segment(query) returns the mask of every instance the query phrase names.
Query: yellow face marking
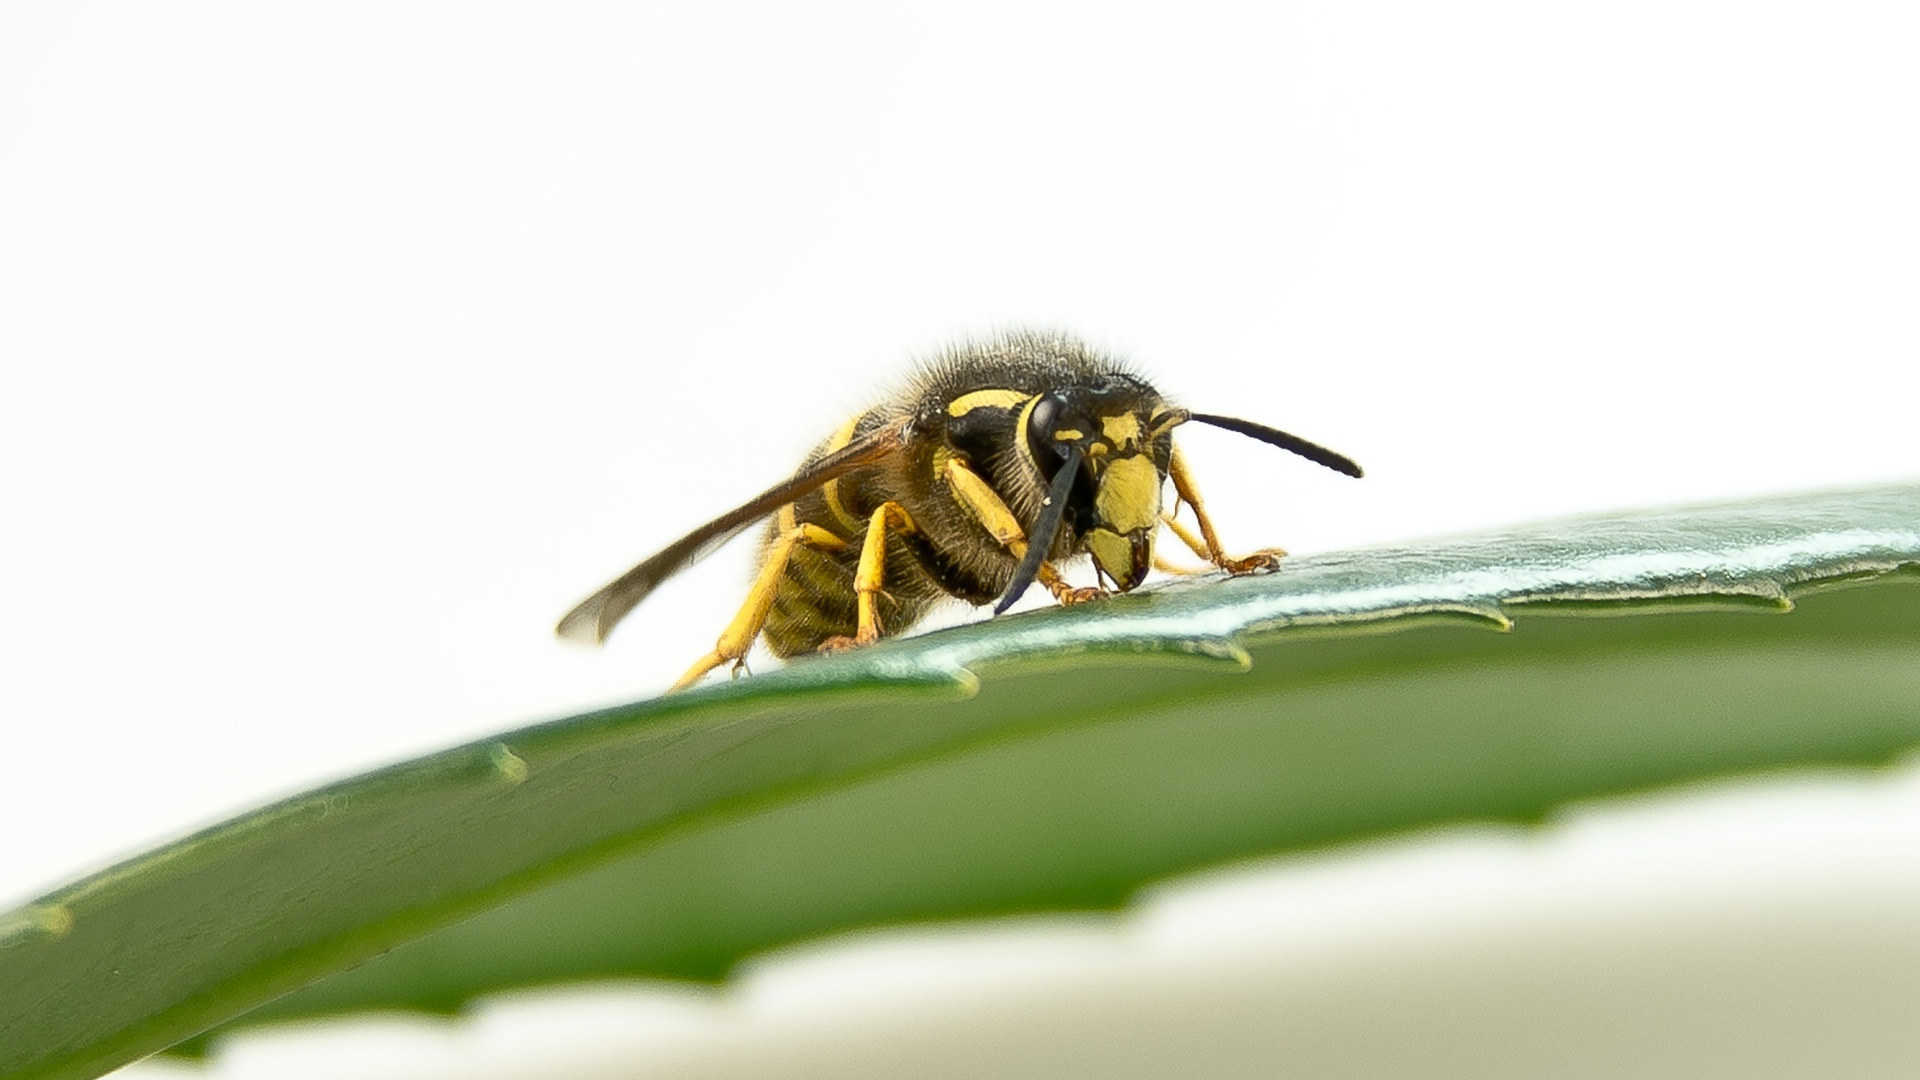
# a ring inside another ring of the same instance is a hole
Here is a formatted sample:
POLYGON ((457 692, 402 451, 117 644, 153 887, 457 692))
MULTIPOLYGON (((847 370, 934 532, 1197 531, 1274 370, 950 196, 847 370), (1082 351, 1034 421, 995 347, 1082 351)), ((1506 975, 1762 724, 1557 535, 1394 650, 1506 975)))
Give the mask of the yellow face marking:
POLYGON ((1060 441, 1071 441, 1078 440, 1084 437, 1084 433, 1076 429, 1062 429, 1056 431, 1054 437, 1060 441))
POLYGON ((1162 479, 1150 459, 1144 454, 1113 459, 1102 472, 1095 500, 1095 512, 1100 522, 1120 534, 1150 529, 1158 525, 1162 479))
POLYGON ((1107 441, 1116 448, 1123 448, 1137 444, 1143 435, 1139 418, 1136 414, 1129 412, 1113 416, 1102 417, 1100 421, 1103 434, 1107 441))
POLYGON ((953 399, 947 406, 948 415, 959 418, 977 407, 994 407, 1011 409, 1026 402, 1030 395, 1010 389, 984 389, 970 392, 953 399))
MULTIPOLYGON (((1133 550, 1130 540, 1107 528, 1096 528, 1086 535, 1085 542, 1097 565, 1124 591, 1129 590, 1139 583, 1133 576, 1133 550)), ((1149 560, 1151 558, 1152 536, 1149 532, 1146 540, 1149 560)))
POLYGON ((1171 409, 1155 413, 1150 422, 1150 428, 1149 439, 1157 438, 1173 427, 1185 422, 1188 418, 1187 411, 1179 409, 1171 409))

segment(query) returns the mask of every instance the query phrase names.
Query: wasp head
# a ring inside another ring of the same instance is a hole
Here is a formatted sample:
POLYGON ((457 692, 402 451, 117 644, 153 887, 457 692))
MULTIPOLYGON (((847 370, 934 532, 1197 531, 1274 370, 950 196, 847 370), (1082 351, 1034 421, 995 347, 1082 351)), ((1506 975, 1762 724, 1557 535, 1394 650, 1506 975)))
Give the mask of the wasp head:
POLYGON ((1160 523, 1162 489, 1171 457, 1170 411, 1142 384, 1126 378, 1104 386, 1070 388, 1039 395, 1026 410, 1025 437, 1042 482, 1051 488, 1068 482, 1058 472, 1069 467, 1078 470, 1067 491, 1064 515, 1078 538, 1078 545, 1090 553, 1099 572, 1124 593, 1141 583, 1152 564, 1154 537, 1160 523))

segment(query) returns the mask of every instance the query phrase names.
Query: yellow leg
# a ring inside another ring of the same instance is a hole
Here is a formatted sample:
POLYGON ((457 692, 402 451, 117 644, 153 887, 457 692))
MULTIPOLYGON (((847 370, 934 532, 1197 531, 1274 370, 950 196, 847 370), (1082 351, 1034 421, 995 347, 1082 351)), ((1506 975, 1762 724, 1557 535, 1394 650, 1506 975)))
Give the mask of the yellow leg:
POLYGON ((790 506, 781 513, 782 533, 769 548, 764 561, 744 603, 718 639, 713 650, 698 660, 674 683, 669 692, 677 691, 692 685, 714 668, 729 662, 737 663, 745 656, 764 624, 776 594, 777 586, 795 545, 804 543, 829 551, 846 549, 847 541, 818 525, 794 523, 793 512, 790 506))
MULTIPOLYGON (((1043 563, 1036 575, 1036 579, 1049 590, 1059 604, 1065 606, 1090 601, 1107 595, 1107 590, 1097 587, 1075 587, 1066 582, 1050 563, 1043 563)), ((1016 556, 1022 556, 1026 545, 1022 543, 1022 551, 1015 552, 1016 556)))
POLYGON ((1163 523, 1198 557, 1212 562, 1214 554, 1201 538, 1197 537, 1188 529, 1177 521, 1173 514, 1163 515, 1163 523))
POLYGON ((1183 566, 1172 562, 1156 551, 1152 564, 1155 569, 1164 573, 1179 576, 1188 576, 1199 573, 1203 573, 1211 568, 1205 567, 1193 567, 1183 566))
POLYGON ((1177 535, 1197 554, 1232 574, 1242 574, 1277 567, 1280 558, 1286 554, 1284 550, 1277 548, 1262 549, 1244 558, 1234 558, 1226 555, 1196 487, 1183 455, 1177 445, 1173 448, 1169 471, 1177 496, 1191 508, 1201 533, 1199 542, 1169 517, 1166 521, 1177 535))
MULTIPOLYGON (((950 489, 990 533, 1017 559, 1023 558, 1029 548, 1024 530, 1000 496, 979 476, 958 460, 948 459, 946 471, 950 489)), ((1106 595, 1100 588, 1077 588, 1068 584, 1051 563, 1042 563, 1036 579, 1052 593, 1058 602, 1064 605, 1082 602, 1106 595)))
POLYGON ((835 650, 870 644, 879 639, 882 630, 877 613, 877 596, 881 593, 884 580, 885 541, 889 527, 902 532, 912 532, 916 530, 911 518, 900 504, 890 501, 875 510, 870 516, 855 579, 855 587, 858 609, 858 624, 855 638, 833 637, 822 644, 822 650, 835 650))
MULTIPOLYGON (((1211 563, 1211 556, 1201 540, 1175 518, 1176 510, 1161 515, 1162 524, 1187 546, 1195 554, 1211 563)), ((1165 558, 1161 551, 1156 549, 1153 562, 1155 568, 1166 573, 1183 576, 1208 572, 1212 566, 1195 567, 1178 565, 1165 558)))

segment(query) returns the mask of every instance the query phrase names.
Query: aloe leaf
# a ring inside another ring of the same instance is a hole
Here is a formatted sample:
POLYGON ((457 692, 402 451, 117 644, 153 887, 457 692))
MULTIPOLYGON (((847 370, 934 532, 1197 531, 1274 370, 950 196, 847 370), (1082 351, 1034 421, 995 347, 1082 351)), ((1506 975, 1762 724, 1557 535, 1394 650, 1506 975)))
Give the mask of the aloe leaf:
POLYGON ((140 856, 0 916, 0 1077, 89 1077, 222 1024, 374 1008, 448 1010, 496 989, 567 980, 638 976, 716 979, 753 952, 850 927, 1006 912, 1117 906, 1147 881, 1210 863, 1460 819, 1534 819, 1568 800, 1718 774, 1793 765, 1886 762, 1920 740, 1920 484, 1571 520, 1453 539, 1295 559, 1273 576, 1188 581, 1087 606, 1008 617, 799 664, 750 679, 521 729, 298 795, 140 856))

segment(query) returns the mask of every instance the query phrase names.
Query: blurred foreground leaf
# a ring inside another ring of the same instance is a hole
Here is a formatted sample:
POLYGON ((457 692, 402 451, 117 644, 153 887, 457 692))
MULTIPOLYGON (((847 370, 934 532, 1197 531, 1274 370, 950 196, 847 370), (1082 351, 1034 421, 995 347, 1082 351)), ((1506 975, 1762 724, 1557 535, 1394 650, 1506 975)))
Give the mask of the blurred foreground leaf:
POLYGON ((633 976, 717 979, 752 952, 854 926, 1049 908, 1115 906, 1149 880, 1210 863, 1457 819, 1534 819, 1563 801, 1699 777, 1789 765, 1886 762, 1920 739, 1920 484, 1697 508, 1583 518, 1429 543, 1294 559, 1275 576, 1186 582, 1081 608, 1033 612, 806 663, 743 681, 523 729, 319 789, 224 823, 0 915, 0 1077, 88 1077, 247 1013, 245 1022, 371 1008, 454 1009, 480 993, 543 982, 633 976))

